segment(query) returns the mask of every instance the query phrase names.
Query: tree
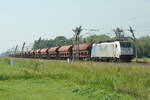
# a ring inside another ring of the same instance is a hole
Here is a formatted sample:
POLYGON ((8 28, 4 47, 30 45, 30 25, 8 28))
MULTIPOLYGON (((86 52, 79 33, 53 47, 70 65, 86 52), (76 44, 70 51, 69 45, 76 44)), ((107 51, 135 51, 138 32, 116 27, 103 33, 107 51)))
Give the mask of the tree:
POLYGON ((150 37, 148 36, 144 37, 140 37, 137 41, 136 45, 138 53, 138 57, 150 57, 150 45, 149 40, 150 42, 150 37))
POLYGON ((107 41, 112 39, 108 36, 103 34, 104 35, 93 35, 86 38, 88 39, 86 39, 88 43, 90 43, 94 41, 96 43, 98 43, 102 41, 107 41))
POLYGON ((54 44, 52 40, 45 40, 40 37, 39 39, 34 41, 34 44, 32 49, 36 49, 47 48, 54 46, 53 44, 54 44))
POLYGON ((62 36, 57 36, 54 40, 54 45, 57 46, 67 45, 69 41, 68 41, 66 37, 62 36))

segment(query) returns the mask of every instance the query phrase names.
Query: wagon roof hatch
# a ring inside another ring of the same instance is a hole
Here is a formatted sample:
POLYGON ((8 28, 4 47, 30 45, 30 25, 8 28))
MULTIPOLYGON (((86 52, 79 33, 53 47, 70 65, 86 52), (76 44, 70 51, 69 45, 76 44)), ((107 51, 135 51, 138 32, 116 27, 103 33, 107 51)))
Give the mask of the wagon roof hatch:
POLYGON ((68 46, 64 46, 60 47, 58 51, 63 52, 64 52, 67 51, 65 52, 69 51, 69 49, 73 46, 71 45, 66 45, 68 46))
POLYGON ((54 52, 60 47, 53 47, 49 49, 48 52, 54 52))
POLYGON ((43 48, 43 50, 42 48, 40 52, 43 53, 47 52, 49 48, 43 48))
MULTIPOLYGON (((79 50, 87 50, 90 45, 91 47, 91 44, 85 43, 83 44, 79 44, 79 50)), ((77 49, 77 45, 76 44, 73 48, 73 50, 76 50, 77 49)))

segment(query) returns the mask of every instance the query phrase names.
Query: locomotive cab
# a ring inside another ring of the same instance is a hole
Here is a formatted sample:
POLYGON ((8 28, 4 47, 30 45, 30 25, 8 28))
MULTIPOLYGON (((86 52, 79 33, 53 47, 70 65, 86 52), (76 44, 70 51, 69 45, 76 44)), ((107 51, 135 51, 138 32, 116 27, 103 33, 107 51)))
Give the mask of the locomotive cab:
POLYGON ((120 59, 120 60, 125 61, 131 61, 134 57, 134 46, 131 42, 121 41, 119 43, 120 59))

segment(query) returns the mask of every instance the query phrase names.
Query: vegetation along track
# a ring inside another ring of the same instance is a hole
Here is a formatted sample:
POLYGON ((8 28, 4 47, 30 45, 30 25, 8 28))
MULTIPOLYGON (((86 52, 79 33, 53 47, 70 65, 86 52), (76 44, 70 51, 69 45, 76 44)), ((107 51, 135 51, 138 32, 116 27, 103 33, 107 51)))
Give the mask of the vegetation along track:
POLYGON ((37 59, 38 60, 32 59, 22 59, 24 58, 19 59, 13 58, 14 66, 10 65, 8 57, 0 60, 0 92, 1 100, 10 100, 11 97, 14 100, 48 100, 46 99, 53 100, 150 100, 150 79, 149 81, 150 73, 150 66, 144 67, 140 67, 146 65, 142 65, 134 63, 113 63, 101 62, 103 63, 83 61, 83 62, 68 63, 65 61, 53 61, 37 59))

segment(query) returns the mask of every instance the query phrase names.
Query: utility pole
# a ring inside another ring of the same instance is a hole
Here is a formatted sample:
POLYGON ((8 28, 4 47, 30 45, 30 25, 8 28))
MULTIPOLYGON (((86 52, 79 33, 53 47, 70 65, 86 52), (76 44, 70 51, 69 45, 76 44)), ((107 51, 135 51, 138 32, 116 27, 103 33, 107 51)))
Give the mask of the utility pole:
MULTIPOLYGON (((14 52, 13 51, 13 47, 12 50, 13 53, 11 53, 15 55, 13 55, 14 58, 18 48, 18 45, 16 45, 14 52)), ((10 58, 10 65, 13 66, 14 66, 14 62, 15 63, 13 58, 11 56, 10 58)))
POLYGON ((18 45, 16 45, 14 53, 16 54, 18 47, 18 45))
POLYGON ((21 55, 23 58, 23 53, 25 46, 26 43, 24 41, 22 48, 21 55))
POLYGON ((134 31, 136 30, 132 30, 134 29, 130 26, 128 32, 129 30, 132 34, 133 39, 135 46, 135 50, 136 62, 138 61, 138 56, 137 52, 136 39, 134 31))
MULTIPOLYGON (((74 48, 72 50, 72 61, 76 60, 75 59, 75 54, 74 56, 75 53, 74 48)), ((75 45, 74 40, 71 40, 73 47, 74 47, 75 45)))
POLYGON ((13 48, 11 48, 10 51, 10 57, 14 56, 13 55, 13 48))
POLYGON ((79 58, 79 41, 81 32, 83 31, 82 26, 78 26, 80 27, 76 27, 76 29, 73 29, 73 31, 75 34, 75 44, 74 42, 75 46, 74 47, 76 48, 74 48, 76 51, 76 60, 80 59, 79 58))

